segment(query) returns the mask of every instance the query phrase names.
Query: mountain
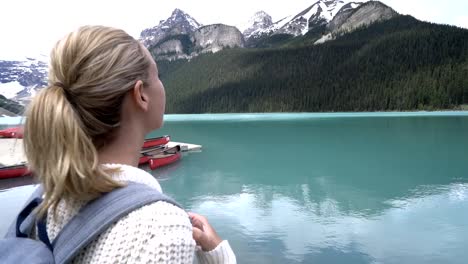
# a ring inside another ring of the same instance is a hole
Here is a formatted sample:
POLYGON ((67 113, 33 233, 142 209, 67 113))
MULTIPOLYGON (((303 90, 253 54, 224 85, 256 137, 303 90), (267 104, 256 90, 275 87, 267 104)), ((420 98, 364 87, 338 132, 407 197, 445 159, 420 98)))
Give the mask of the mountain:
POLYGON ((296 36, 302 35, 306 34, 309 30, 324 25, 328 24, 343 7, 350 9, 356 8, 361 4, 340 0, 320 0, 298 14, 296 15, 290 20, 279 28, 275 33, 279 33, 290 34, 296 36))
POLYGON ((183 11, 179 9, 175 9, 172 14, 169 18, 165 20, 161 20, 157 26, 143 30, 140 35, 140 41, 147 47, 155 45, 165 38, 171 35, 190 34, 203 25, 198 23, 195 19, 183 11))
POLYGON ((37 90, 47 85, 47 75, 48 67, 46 62, 32 58, 25 58, 24 60, 10 61, 0 60, 0 94, 4 96, 6 99, 10 99, 25 104, 29 101, 30 97, 34 95, 37 90))
POLYGON ((266 30, 272 26, 273 24, 272 18, 270 15, 263 11, 259 11, 254 14, 254 15, 249 21, 243 30, 243 34, 246 39, 252 37, 250 36, 255 35, 266 30))
POLYGON ((179 9, 175 9, 172 14, 167 20, 161 21, 159 25, 153 28, 142 30, 140 41, 149 49, 154 58, 170 60, 181 59, 189 59, 203 53, 211 52, 215 53, 225 48, 244 47, 244 38, 241 32, 235 27, 222 24, 217 24, 202 26, 196 20, 186 13, 179 9))
MULTIPOLYGON (((316 38, 308 34, 285 40, 283 45, 265 49, 227 49, 214 54, 204 54, 190 60, 182 60, 172 61, 158 60, 157 63, 167 90, 167 100, 166 109, 168 113, 212 113, 235 112, 319 112, 350 111, 393 111, 459 109, 468 103, 468 30, 446 25, 440 25, 419 21, 410 16, 394 15, 389 19, 377 20, 368 25, 362 25, 350 32, 341 34, 320 45, 313 45, 309 38, 316 38)), ((362 7, 361 11, 370 10, 373 4, 362 7)), ((353 14, 361 16, 358 8, 353 14)))
POLYGON ((334 38, 338 35, 346 33, 360 27, 369 25, 377 21, 381 21, 391 19, 399 14, 391 8, 384 4, 378 1, 370 1, 359 6, 359 8, 342 8, 334 18, 328 23, 326 33, 323 33, 323 36, 315 43, 322 43, 329 40, 334 38))
POLYGON ((268 48, 282 46, 286 45, 291 46, 319 44, 329 41, 359 28, 364 27, 376 22, 391 19, 399 14, 393 9, 378 1, 358 2, 347 2, 335 0, 325 1, 322 0, 317 2, 294 17, 281 20, 273 24, 270 28, 256 31, 247 39, 246 47, 257 48, 268 48), (297 38, 303 35, 307 38, 297 38))
POLYGON ((258 48, 266 48, 281 45, 292 38, 307 34, 315 36, 313 38, 309 37, 307 44, 315 42, 319 44, 331 39, 341 32, 349 31, 362 25, 367 25, 375 21, 392 17, 391 15, 385 16, 384 12, 379 13, 376 7, 364 9, 357 15, 354 11, 364 4, 361 0, 320 0, 295 15, 286 17, 274 23, 270 15, 263 11, 256 12, 246 25, 242 27, 242 36, 240 36, 238 30, 233 27, 221 24, 210 25, 202 27, 194 18, 179 9, 175 9, 169 18, 160 22, 158 26, 142 31, 140 40, 145 44, 155 58, 171 60, 182 59, 190 59, 203 53, 210 52, 217 52, 225 48, 239 47, 258 48))

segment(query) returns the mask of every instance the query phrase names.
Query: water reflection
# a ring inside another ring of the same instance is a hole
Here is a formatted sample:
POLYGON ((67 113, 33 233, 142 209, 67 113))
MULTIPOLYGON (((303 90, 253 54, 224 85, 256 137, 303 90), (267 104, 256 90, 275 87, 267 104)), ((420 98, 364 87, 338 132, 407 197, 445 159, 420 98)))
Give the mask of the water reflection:
POLYGON ((466 238, 468 227, 466 223, 468 202, 464 198, 467 193, 468 164, 464 158, 468 142, 468 119, 464 117, 430 118, 394 118, 325 119, 301 121, 250 122, 232 121, 219 123, 203 121, 167 124, 164 133, 204 146, 203 154, 184 157, 182 166, 163 182, 163 188, 187 207, 207 215, 220 230, 222 235, 229 238, 243 263, 459 263, 468 256, 462 249, 468 245, 466 238))
MULTIPOLYGON (((301 190, 301 199, 291 198, 289 191, 284 192, 270 188, 259 188, 255 186, 244 186, 241 194, 212 197, 208 196, 199 197, 190 207, 195 211, 212 216, 218 225, 222 226, 223 232, 252 243, 268 244, 254 250, 245 247, 240 253, 243 259, 250 259, 257 254, 265 257, 273 254, 270 260, 274 261, 282 258, 285 262, 311 262, 315 259, 320 259, 321 254, 327 254, 328 262, 332 262, 333 258, 339 259, 351 252, 360 253, 354 256, 355 262, 348 259, 347 263, 447 263, 463 263, 466 258, 465 246, 468 245, 468 205, 467 201, 468 184, 454 184, 446 186, 432 186, 432 195, 410 197, 385 201, 390 206, 377 215, 369 216, 343 211, 340 202, 331 198, 314 201, 310 196, 310 186, 306 185, 298 186, 297 191, 301 190), (279 251, 259 251, 276 247, 279 251)), ((424 193, 424 190, 414 190, 414 193, 424 193)))

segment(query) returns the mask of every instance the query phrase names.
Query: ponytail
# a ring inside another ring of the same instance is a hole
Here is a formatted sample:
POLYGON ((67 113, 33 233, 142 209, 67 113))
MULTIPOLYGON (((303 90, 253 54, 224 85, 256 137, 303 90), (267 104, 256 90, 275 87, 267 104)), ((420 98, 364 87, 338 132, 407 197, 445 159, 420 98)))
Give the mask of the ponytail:
POLYGON ((57 85, 53 85, 42 90, 34 97, 27 110, 24 133, 24 148, 30 169, 43 185, 45 194, 44 201, 39 209, 39 215, 44 214, 50 206, 54 212, 61 198, 72 198, 82 200, 90 200, 97 197, 102 193, 106 193, 121 185, 112 179, 99 165, 98 154, 92 140, 83 129, 82 121, 75 111, 72 105, 66 96, 64 88, 57 85))

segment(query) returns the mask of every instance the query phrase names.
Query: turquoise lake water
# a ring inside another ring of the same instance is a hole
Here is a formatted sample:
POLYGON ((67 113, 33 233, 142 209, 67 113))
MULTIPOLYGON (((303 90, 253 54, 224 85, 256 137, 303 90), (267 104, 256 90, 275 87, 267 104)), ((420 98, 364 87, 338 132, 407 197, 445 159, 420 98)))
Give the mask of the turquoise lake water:
MULTIPOLYGON (((448 113, 312 114, 176 115, 167 117, 164 128, 152 135, 170 134, 173 140, 203 145, 202 152, 185 154, 180 162, 153 172, 160 181, 164 191, 174 197, 188 209, 207 216, 222 237, 229 240, 237 256, 238 263, 468 263, 468 129, 468 112, 448 113)), ((33 188, 26 179, 0 181, 1 212, 0 235, 9 222, 33 188)))

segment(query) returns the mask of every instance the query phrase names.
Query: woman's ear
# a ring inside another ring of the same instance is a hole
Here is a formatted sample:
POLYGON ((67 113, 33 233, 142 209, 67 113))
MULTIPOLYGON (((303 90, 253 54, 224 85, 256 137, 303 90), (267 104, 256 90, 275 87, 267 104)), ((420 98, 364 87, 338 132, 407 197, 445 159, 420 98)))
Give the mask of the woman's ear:
POLYGON ((144 111, 146 111, 148 110, 149 102, 149 98, 144 88, 143 82, 140 80, 138 80, 135 85, 133 89, 132 97, 134 102, 137 107, 144 111))

